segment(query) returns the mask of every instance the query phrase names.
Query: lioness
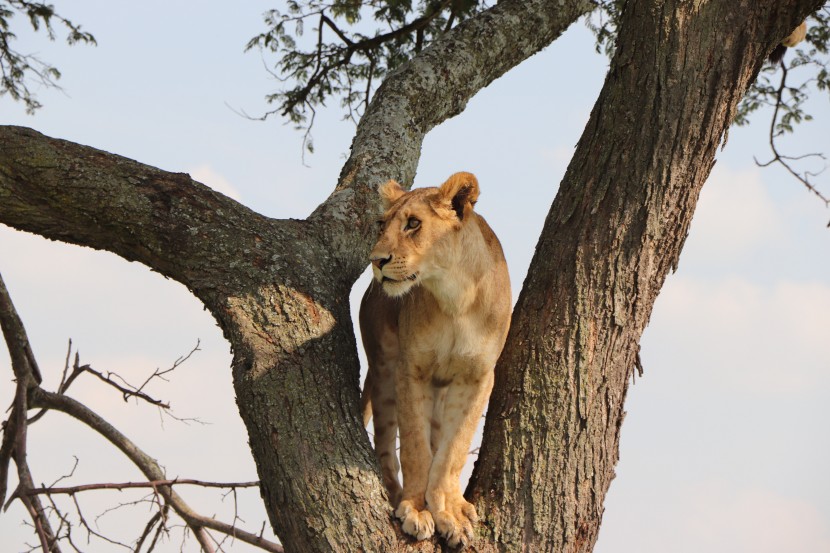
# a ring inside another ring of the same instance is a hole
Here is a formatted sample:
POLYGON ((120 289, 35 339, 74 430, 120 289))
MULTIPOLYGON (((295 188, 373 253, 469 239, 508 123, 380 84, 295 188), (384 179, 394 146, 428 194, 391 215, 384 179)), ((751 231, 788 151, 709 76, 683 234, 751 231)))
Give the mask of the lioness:
POLYGON ((440 188, 430 187, 406 192, 393 180, 378 188, 385 212, 379 223, 381 234, 370 256, 375 279, 364 295, 360 311, 360 324, 369 367, 363 394, 364 424, 374 417, 375 444, 389 496, 406 533, 424 540, 437 530, 451 546, 465 545, 473 538, 473 524, 477 519, 476 509, 462 497, 459 479, 474 433, 493 386, 493 368, 504 343, 511 317, 511 296, 508 272, 500 242, 483 218, 472 210, 480 192, 475 176, 465 172, 453 174, 440 188), (396 429, 400 429, 403 489, 397 481, 396 429))

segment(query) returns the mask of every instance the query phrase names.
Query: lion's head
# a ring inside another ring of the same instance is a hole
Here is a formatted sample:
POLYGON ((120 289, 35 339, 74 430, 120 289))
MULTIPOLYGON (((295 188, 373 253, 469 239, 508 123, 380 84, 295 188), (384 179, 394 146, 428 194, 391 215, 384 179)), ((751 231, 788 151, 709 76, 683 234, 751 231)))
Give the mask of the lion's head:
POLYGON ((477 179, 471 173, 461 172, 453 175, 440 187, 419 188, 406 193, 397 182, 391 180, 380 186, 379 191, 385 212, 379 222, 380 236, 370 255, 374 275, 388 295, 397 297, 405 294, 419 282, 440 277, 442 270, 446 268, 448 259, 457 255, 453 238, 470 219, 479 191, 477 179))

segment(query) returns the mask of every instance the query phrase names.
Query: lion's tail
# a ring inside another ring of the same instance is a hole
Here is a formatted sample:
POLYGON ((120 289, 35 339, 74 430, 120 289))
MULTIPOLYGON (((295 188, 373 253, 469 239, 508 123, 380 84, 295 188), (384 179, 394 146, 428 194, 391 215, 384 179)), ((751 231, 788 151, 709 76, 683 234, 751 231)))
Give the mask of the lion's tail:
POLYGON ((372 371, 368 371, 364 384, 361 397, 361 410, 364 427, 367 427, 372 415, 372 409, 371 398, 373 382, 372 371))

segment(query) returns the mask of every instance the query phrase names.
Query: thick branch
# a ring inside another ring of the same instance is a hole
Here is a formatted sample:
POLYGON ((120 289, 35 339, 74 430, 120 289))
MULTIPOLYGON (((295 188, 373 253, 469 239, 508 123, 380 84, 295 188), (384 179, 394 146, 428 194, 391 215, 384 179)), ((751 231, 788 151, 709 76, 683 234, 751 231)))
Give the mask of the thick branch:
POLYGON ((263 252, 280 240, 302 242, 302 232, 289 222, 278 224, 180 173, 170 173, 103 151, 44 136, 30 129, 0 125, 0 223, 62 241, 110 251, 132 261, 138 261, 163 274, 181 282, 199 294, 207 292, 221 282, 231 289, 260 281, 273 265, 263 252))
POLYGON ((454 28, 388 77, 378 90, 359 125, 350 156, 342 171, 336 191, 310 216, 310 221, 323 224, 327 242, 333 246, 337 258, 344 263, 344 276, 353 281, 366 266, 366 256, 375 234, 373 213, 377 210, 375 187, 391 178, 410 185, 414 178, 424 135, 438 124, 462 112, 471 97, 506 72, 548 45, 575 21, 593 8, 594 4, 587 0, 505 0, 454 28), (343 221, 360 221, 360 226, 344 225, 343 221))

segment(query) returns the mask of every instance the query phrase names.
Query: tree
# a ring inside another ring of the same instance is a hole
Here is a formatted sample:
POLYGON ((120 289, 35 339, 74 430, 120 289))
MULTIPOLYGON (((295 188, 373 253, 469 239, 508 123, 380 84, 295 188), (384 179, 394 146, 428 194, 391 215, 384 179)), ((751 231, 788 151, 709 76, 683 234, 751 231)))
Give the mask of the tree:
MULTIPOLYGON (((113 251, 186 284, 216 317, 233 347, 235 384, 272 522, 285 544, 297 550, 351 550, 357 542, 370 551, 438 547, 437 543, 410 546, 390 522, 370 448, 357 416, 357 369, 346 298, 371 243, 376 184, 390 177, 410 183, 423 136, 434 126, 462 109, 467 98, 509 68, 554 39, 563 28, 592 7, 586 3, 503 3, 450 32, 386 79, 362 119, 336 191, 305 221, 270 221, 180 175, 173 175, 88 148, 46 138, 28 130, 4 128, 0 178, 0 221, 58 239, 113 251), (300 473, 310 485, 300 489, 292 484, 300 473)), ((772 46, 820 2, 710 3, 699 7, 680 2, 629 2, 622 16, 616 52, 604 87, 546 223, 531 273, 516 309, 513 328, 499 366, 479 464, 469 491, 487 514, 477 549, 590 550, 596 537, 602 503, 616 461, 623 400, 636 359, 638 341, 664 277, 677 260, 699 191, 738 103, 772 46)))

